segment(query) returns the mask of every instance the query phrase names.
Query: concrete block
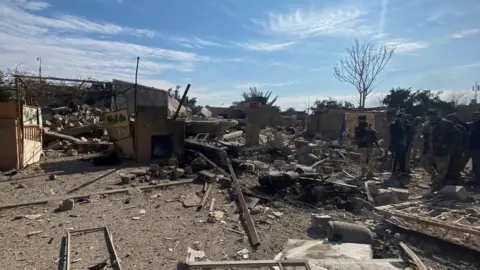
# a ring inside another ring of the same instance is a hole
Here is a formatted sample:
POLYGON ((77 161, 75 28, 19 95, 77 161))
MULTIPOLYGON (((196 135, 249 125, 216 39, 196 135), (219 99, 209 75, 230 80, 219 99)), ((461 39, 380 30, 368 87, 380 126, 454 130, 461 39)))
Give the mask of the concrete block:
POLYGON ((440 194, 444 196, 447 199, 461 201, 465 201, 470 195, 468 191, 462 186, 446 185, 441 191, 440 189, 440 194))
POLYGON ((388 190, 390 190, 394 192, 397 197, 399 201, 404 202, 408 200, 409 198, 409 191, 408 189, 396 188, 389 187, 388 190))
POLYGON ((203 116, 204 117, 208 118, 212 117, 212 112, 208 109, 206 107, 202 107, 200 110, 199 115, 203 116))
POLYGON ((378 193, 375 197, 375 202, 377 206, 381 206, 386 205, 395 204, 399 203, 399 201, 394 191, 386 189, 379 189, 378 193))
POLYGON ((122 184, 128 184, 135 179, 135 176, 130 174, 120 174, 120 176, 122 184))
POLYGON ((332 217, 328 215, 324 215, 312 214, 311 217, 311 227, 316 228, 326 228, 328 224, 328 222, 332 220, 332 217))

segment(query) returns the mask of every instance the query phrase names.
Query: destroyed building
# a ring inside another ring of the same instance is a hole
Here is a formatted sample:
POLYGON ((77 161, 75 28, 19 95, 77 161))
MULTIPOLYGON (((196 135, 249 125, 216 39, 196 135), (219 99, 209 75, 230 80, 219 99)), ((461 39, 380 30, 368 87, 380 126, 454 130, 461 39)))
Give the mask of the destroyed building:
MULTIPOLYGON (((394 178, 383 168, 381 152, 374 152, 378 165, 376 179, 358 179, 360 153, 349 140, 338 140, 343 128, 350 132, 357 123, 359 112, 331 110, 310 115, 304 125, 290 124, 272 107, 253 104, 230 108, 203 107, 195 113, 163 90, 122 81, 115 80, 108 87, 95 84, 95 89, 111 93, 90 104, 53 103, 40 107, 24 107, 37 112, 36 118, 14 113, 10 116, 0 113, 0 123, 22 123, 7 130, 17 130, 33 125, 42 126, 43 158, 26 166, 16 165, 2 175, 0 205, 1 237, 15 244, 1 248, 0 262, 7 261, 6 269, 23 269, 35 264, 36 269, 86 269, 237 269, 269 267, 275 269, 410 269, 452 269, 461 263, 463 269, 476 269, 480 247, 479 196, 464 187, 447 185, 441 192, 430 193, 421 169, 415 169, 411 179, 394 178)), ((383 111, 364 112, 376 129, 382 130, 383 111)), ((10 111, 17 112, 18 103, 14 102, 10 111)), ((24 130, 23 140, 30 136, 24 130)), ((19 140, 9 135, 8 140, 19 140)))

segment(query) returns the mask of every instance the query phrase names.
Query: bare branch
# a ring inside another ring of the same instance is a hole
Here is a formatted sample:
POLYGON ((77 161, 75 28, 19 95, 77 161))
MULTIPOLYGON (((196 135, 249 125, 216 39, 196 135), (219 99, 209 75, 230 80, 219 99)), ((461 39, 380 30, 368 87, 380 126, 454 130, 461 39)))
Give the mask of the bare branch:
POLYGON ((354 45, 347 49, 347 55, 334 66, 334 75, 339 81, 348 83, 354 86, 359 94, 359 107, 365 107, 365 102, 369 95, 375 88, 375 82, 379 74, 385 67, 388 62, 394 54, 396 46, 392 46, 382 45, 378 47, 371 43, 365 42, 362 45, 356 38, 354 45))

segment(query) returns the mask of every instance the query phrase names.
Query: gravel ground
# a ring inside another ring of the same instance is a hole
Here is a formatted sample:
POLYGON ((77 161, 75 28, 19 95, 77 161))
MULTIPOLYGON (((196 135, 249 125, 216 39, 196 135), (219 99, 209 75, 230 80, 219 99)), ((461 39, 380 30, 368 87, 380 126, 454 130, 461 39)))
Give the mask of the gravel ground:
MULTIPOLYGON (((300 208, 284 203, 262 205, 271 209, 252 216, 262 244, 256 251, 252 249, 245 235, 228 230, 244 231, 240 223, 226 217, 214 223, 207 222, 208 210, 197 211, 193 208, 185 208, 182 204, 182 197, 194 193, 201 193, 204 185, 188 184, 144 193, 140 192, 94 197, 88 202, 81 203, 77 202, 73 210, 64 212, 54 211, 62 201, 52 201, 48 204, 0 210, 0 240, 5 244, 0 247, 0 269, 58 269, 62 240, 68 230, 77 230, 107 226, 112 234, 117 251, 124 269, 175 269, 176 262, 185 260, 188 247, 201 247, 209 260, 235 260, 240 259, 236 253, 243 249, 249 249, 249 259, 271 259, 282 250, 288 238, 308 239, 320 236, 309 230, 311 213, 320 211, 314 209, 300 208), (42 214, 38 217, 24 216, 42 214)), ((5 177, 0 183, 0 204, 31 201, 54 196, 81 194, 105 190, 110 187, 121 188, 118 173, 145 168, 126 163, 120 167, 94 167, 89 163, 75 158, 56 156, 51 154, 41 164, 32 166, 12 177, 5 177), (49 180, 49 176, 53 171, 57 176, 57 180, 49 180)), ((432 243, 403 233, 405 242, 411 246, 432 269, 452 269, 453 262, 459 258, 465 267, 480 265, 479 261, 464 252, 438 241, 432 243)), ((84 269, 109 259, 102 232, 72 236, 72 251, 73 269, 84 269)), ((320 212, 331 215, 336 220, 355 222, 365 221, 363 217, 340 210, 330 209, 320 212)), ((216 199, 215 210, 223 210, 230 202, 227 191, 217 187, 211 197, 216 199)), ((255 183, 252 179, 239 179, 244 183, 255 183)), ((397 249, 391 243, 384 248, 397 249)))

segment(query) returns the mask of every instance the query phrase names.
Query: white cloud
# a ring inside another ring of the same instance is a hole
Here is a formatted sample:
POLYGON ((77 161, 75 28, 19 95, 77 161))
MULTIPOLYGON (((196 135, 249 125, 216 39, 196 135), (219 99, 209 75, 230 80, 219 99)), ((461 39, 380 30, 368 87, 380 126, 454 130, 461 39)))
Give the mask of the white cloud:
POLYGON ((339 7, 321 10, 315 10, 295 9, 285 14, 279 13, 269 13, 267 21, 253 19, 252 22, 262 27, 267 33, 275 35, 300 37, 302 38, 312 36, 326 35, 333 36, 354 35, 358 36, 363 34, 372 33, 373 29, 366 23, 363 16, 365 13, 361 10, 352 6, 339 7))
POLYGON ((384 45, 391 46, 396 46, 396 48, 395 52, 398 53, 402 53, 407 54, 417 50, 427 48, 428 44, 424 42, 406 41, 408 40, 400 39, 395 39, 397 40, 393 40, 385 42, 384 45))
POLYGON ((173 37, 169 39, 181 46, 189 48, 195 48, 216 47, 223 47, 223 45, 219 43, 203 39, 196 37, 189 38, 181 37, 173 37))
POLYGON ((479 34, 480 32, 480 28, 477 28, 473 29, 469 29, 463 30, 453 34, 452 37, 453 38, 458 39, 463 38, 477 34, 479 34))
POLYGON ((254 42, 249 42, 245 43, 234 43, 238 46, 244 49, 254 51, 263 51, 270 52, 284 50, 290 47, 295 44, 297 43, 295 42, 275 43, 254 42))
POLYGON ((39 11, 47 8, 51 5, 49 3, 38 1, 28 1, 28 2, 24 0, 22 1, 18 1, 18 0, 16 1, 20 3, 24 9, 35 11, 39 11))
MULTIPOLYGON (((166 49, 118 41, 113 41, 113 37, 95 39, 82 36, 86 32, 90 32, 106 34, 123 34, 127 28, 111 24, 97 24, 87 20, 67 15, 63 15, 54 19, 48 17, 34 15, 9 2, 0 2, 0 55, 0 69, 13 68, 20 64, 19 69, 36 73, 38 69, 37 57, 42 57, 42 69, 44 76, 52 76, 72 78, 93 78, 103 80, 110 80, 115 78, 133 81, 135 72, 135 57, 140 56, 139 77, 144 79, 156 77, 164 71, 169 70, 188 72, 195 70, 197 63, 201 61, 211 61, 211 59, 194 53, 166 49), (59 28, 69 32, 68 36, 64 31, 58 32, 59 28)), ((136 29, 136 33, 140 33, 142 29, 136 29)))
POLYGON ((31 2, 26 2, 24 1, 16 2, 5 1, 0 3, 0 17, 3 22, 19 23, 25 26, 43 28, 47 28, 51 31, 59 31, 63 33, 92 33, 112 35, 123 34, 152 37, 156 35, 155 31, 125 27, 114 24, 91 21, 80 17, 62 14, 54 17, 49 17, 37 15, 28 12, 21 8, 26 8, 31 2))

